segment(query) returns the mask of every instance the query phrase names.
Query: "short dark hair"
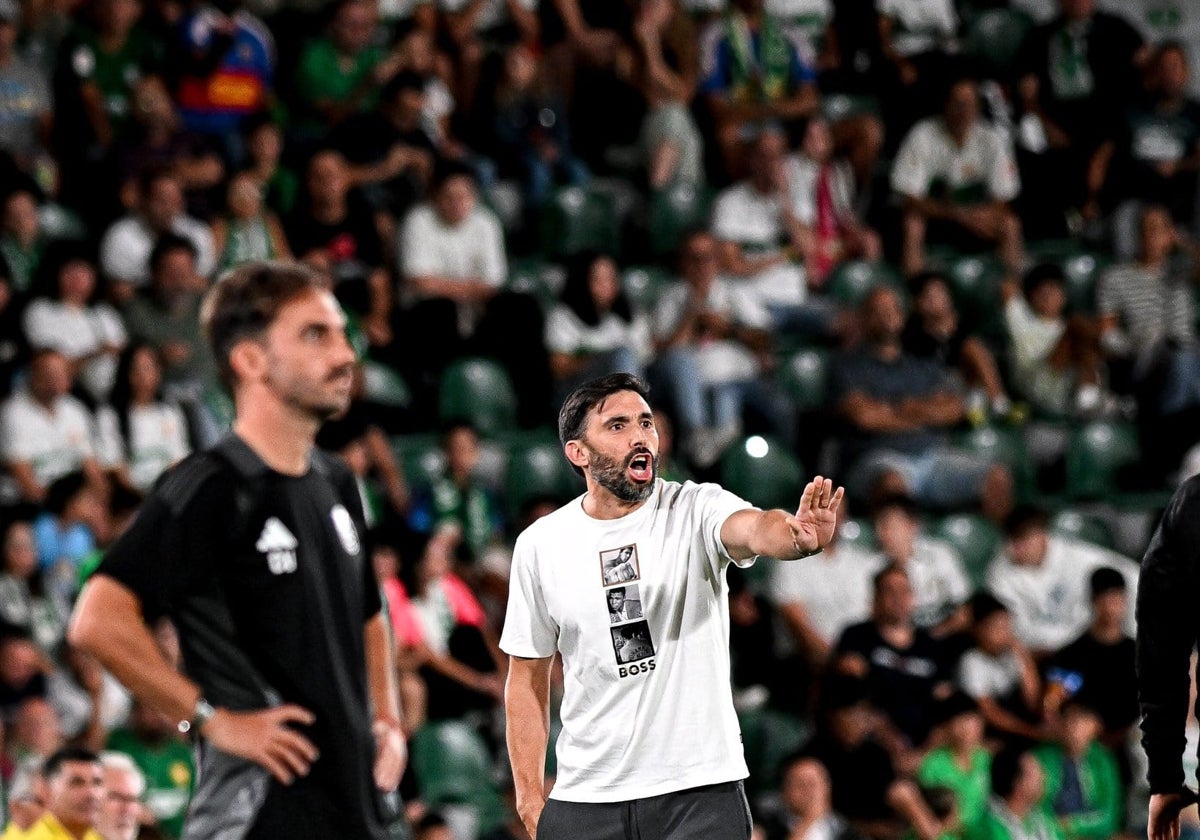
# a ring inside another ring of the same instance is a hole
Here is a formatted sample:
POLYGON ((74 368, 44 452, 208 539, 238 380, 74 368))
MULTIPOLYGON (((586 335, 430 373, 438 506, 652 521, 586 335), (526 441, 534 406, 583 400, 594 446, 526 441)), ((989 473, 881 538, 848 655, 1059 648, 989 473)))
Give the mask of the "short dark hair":
POLYGON ((993 759, 991 769, 991 777, 993 793, 1001 799, 1005 799, 1011 795, 1015 789, 1017 780, 1021 772, 1022 759, 1028 754, 1028 750, 1017 747, 1009 747, 997 753, 993 759))
POLYGON ((425 81, 416 71, 406 70, 398 73, 383 87, 380 93, 380 101, 387 103, 393 102, 397 96, 403 92, 413 90, 424 93, 425 87, 425 81))
MULTIPOLYGON (((584 383, 569 395, 562 405, 558 418, 558 429, 560 441, 564 447, 569 441, 581 439, 586 428, 587 418, 590 411, 613 394, 630 390, 648 401, 649 387, 641 377, 627 373, 613 373, 584 383)), ((576 472, 582 475, 582 470, 572 465, 576 472)))
POLYGON ((149 255, 148 266, 152 275, 157 272, 164 260, 171 254, 177 251, 187 251, 195 262, 198 257, 198 252, 196 247, 190 239, 174 233, 164 233, 158 237, 149 255))
POLYGON ((908 495, 901 493, 887 493, 872 501, 871 514, 873 519, 878 517, 891 510, 896 510, 916 521, 919 517, 920 509, 914 500, 908 495))
POLYGON ((1031 268, 1025 275, 1022 282, 1023 291, 1026 297, 1030 297, 1045 284, 1065 285, 1065 276, 1062 268, 1059 264, 1051 262, 1043 262, 1031 268))
POLYGON ((618 586, 608 589, 608 593, 612 593, 617 592, 623 595, 626 593, 626 587, 622 586, 618 586))
POLYGON ((452 179, 460 177, 467 178, 473 186, 478 187, 478 182, 475 170, 469 165, 458 160, 442 159, 435 164, 430 186, 432 193, 437 193, 452 179))
POLYGON ((950 283, 944 272, 936 270, 925 270, 912 277, 908 282, 909 291, 912 297, 917 297, 932 283, 939 282, 946 286, 949 291, 950 283))
POLYGON ((1095 570, 1090 577, 1090 592, 1093 599, 1112 591, 1126 591, 1127 584, 1123 575, 1116 569, 1106 565, 1095 570))
POLYGON ((1047 530, 1049 522, 1048 513, 1043 509, 1033 504, 1021 504, 1016 506, 1006 519, 1004 525, 1004 531, 1007 537, 1011 539, 1019 538, 1034 530, 1047 530))
POLYGON ((977 624, 999 613, 1006 613, 1010 612, 1006 605, 989 592, 981 591, 972 596, 968 602, 973 623, 977 624))
POLYGON ((224 384, 232 390, 236 380, 230 364, 230 352, 240 341, 260 338, 287 303, 308 293, 326 288, 319 273, 303 264, 279 262, 251 262, 240 266, 225 274, 206 295, 201 311, 201 321, 224 384))
POLYGON ((83 472, 78 470, 66 474, 54 481, 47 490, 44 505, 45 509, 50 513, 56 516, 62 516, 70 502, 87 486, 87 480, 83 472))
POLYGON ((100 758, 95 752, 79 747, 69 746, 56 751, 47 758, 42 767, 42 776, 48 780, 56 776, 62 771, 65 764, 78 762, 100 764, 100 758))

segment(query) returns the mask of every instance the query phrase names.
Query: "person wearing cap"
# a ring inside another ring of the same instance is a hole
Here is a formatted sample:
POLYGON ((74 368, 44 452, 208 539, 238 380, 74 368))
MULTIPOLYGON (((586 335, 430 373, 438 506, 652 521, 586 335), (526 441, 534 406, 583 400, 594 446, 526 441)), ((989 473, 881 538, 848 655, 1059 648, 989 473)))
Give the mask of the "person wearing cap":
POLYGON ((1097 740, 1103 729, 1099 713, 1076 697, 1066 702, 1061 714, 1062 724, 1057 742, 1044 744, 1034 750, 1045 776, 1045 789, 1042 800, 1043 806, 1056 815, 1066 840, 1105 840, 1121 831, 1120 821, 1124 794, 1116 760, 1112 752, 1097 740))
POLYGON ((1046 673, 1047 711, 1054 712, 1061 702, 1073 694, 1099 713, 1103 726, 1102 741, 1112 749, 1119 749, 1138 716, 1134 641, 1125 631, 1128 606, 1126 581, 1121 573, 1111 567, 1102 567, 1091 573, 1090 582, 1093 617, 1087 630, 1051 658, 1046 673))
POLYGON ((17 0, 0 0, 0 154, 7 153, 24 172, 32 174, 39 159, 46 160, 44 150, 49 138, 52 122, 52 98, 48 82, 35 66, 19 54, 17 43, 21 20, 21 10, 17 0))
POLYGON ((943 787, 950 790, 954 795, 958 819, 961 825, 971 825, 983 816, 991 787, 990 770, 992 757, 983 744, 985 722, 978 704, 973 698, 963 692, 956 692, 938 704, 935 734, 939 734, 942 745, 929 752, 922 761, 917 772, 917 781, 925 788, 943 787))

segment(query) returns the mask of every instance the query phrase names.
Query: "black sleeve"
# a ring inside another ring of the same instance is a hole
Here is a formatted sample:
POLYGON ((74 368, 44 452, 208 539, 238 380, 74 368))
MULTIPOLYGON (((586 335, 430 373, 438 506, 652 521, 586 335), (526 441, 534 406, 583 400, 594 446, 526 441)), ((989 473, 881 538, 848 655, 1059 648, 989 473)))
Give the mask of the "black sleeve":
POLYGON ((1185 724, 1188 712, 1190 652, 1197 639, 1194 611, 1196 596, 1196 556, 1200 551, 1200 479, 1193 478, 1178 489, 1170 502, 1142 560, 1136 607, 1137 629, 1137 674, 1143 746, 1148 758, 1148 779, 1151 793, 1178 791, 1184 785, 1183 756, 1185 749, 1185 724))

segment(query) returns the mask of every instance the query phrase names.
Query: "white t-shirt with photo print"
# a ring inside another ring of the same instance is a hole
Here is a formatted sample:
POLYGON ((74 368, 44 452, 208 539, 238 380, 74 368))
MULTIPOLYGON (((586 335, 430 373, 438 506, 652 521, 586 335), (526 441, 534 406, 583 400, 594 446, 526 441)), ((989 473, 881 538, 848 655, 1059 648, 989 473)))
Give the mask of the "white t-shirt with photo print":
POLYGON ((714 484, 675 483, 659 480, 650 498, 633 513, 615 520, 597 520, 584 512, 581 497, 535 523, 519 536, 514 551, 508 609, 500 645, 508 655, 542 659, 561 652, 565 676, 561 732, 557 744, 558 775, 550 798, 576 802, 620 802, 746 778, 748 774, 730 689, 729 632, 726 569, 731 560, 719 537, 727 516, 752 505, 714 484), (606 590, 624 586, 627 599, 635 585, 642 616, 623 623, 611 622, 606 590), (618 584, 605 584, 606 568, 630 569, 635 576, 618 584))

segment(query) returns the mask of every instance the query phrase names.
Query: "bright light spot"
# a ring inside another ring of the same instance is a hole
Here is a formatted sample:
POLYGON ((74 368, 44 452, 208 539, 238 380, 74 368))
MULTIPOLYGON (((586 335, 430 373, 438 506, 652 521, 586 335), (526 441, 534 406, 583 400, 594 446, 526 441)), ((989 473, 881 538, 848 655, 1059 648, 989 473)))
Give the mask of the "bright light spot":
POLYGON ((751 457, 756 458, 763 458, 768 454, 769 446, 766 440, 760 436, 757 435, 747 438, 744 445, 746 453, 751 457))

